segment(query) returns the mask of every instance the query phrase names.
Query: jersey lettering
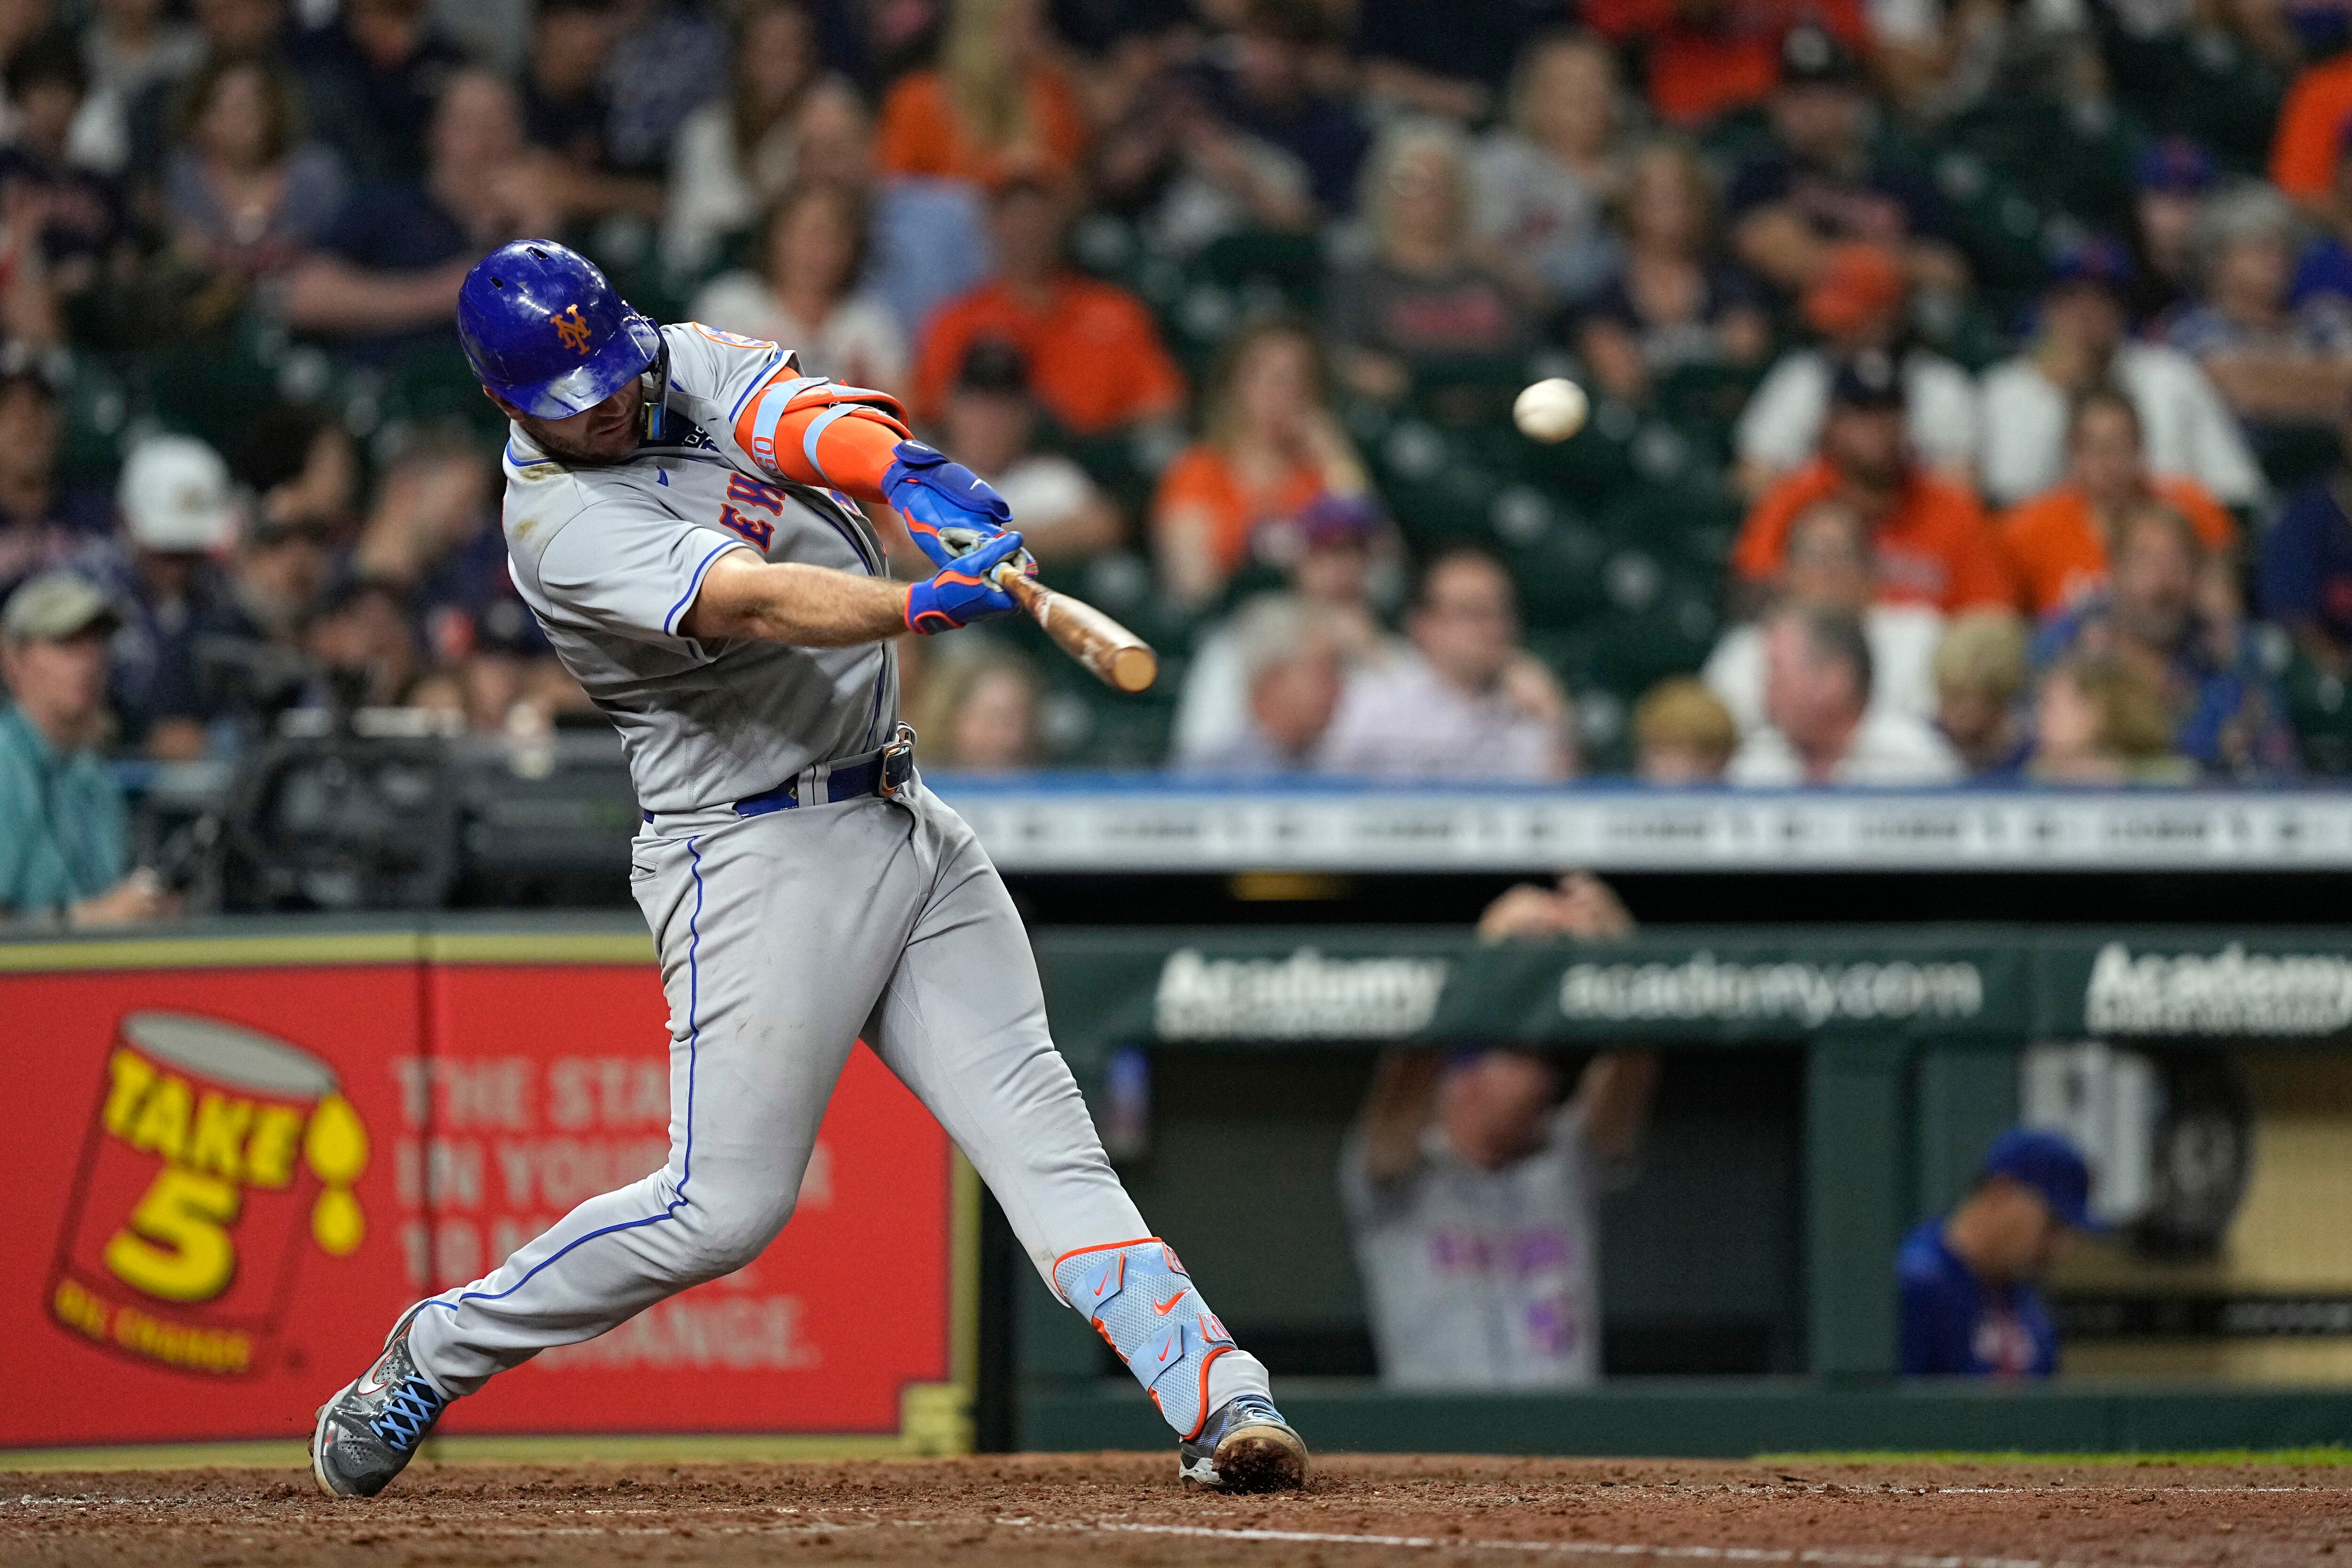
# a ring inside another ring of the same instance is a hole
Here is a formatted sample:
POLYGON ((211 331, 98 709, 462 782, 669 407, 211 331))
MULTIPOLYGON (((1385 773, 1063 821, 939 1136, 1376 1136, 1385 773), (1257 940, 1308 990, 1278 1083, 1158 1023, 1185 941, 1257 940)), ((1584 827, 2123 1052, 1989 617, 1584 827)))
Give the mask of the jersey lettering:
POLYGON ((728 495, 730 499, 762 508, 773 515, 781 516, 784 495, 781 486, 758 482, 740 474, 730 474, 728 495))
POLYGON ((719 519, 721 525, 754 544, 763 551, 769 548, 773 535, 773 524, 764 519, 746 517, 730 503, 721 507, 719 519))

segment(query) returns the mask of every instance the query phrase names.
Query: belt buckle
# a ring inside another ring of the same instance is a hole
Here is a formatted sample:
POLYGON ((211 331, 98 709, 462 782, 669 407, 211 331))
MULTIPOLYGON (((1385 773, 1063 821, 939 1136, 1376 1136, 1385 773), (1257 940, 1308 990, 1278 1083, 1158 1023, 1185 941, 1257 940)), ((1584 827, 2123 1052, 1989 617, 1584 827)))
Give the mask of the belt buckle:
POLYGON ((895 799, 913 777, 916 733, 910 725, 899 723, 891 741, 882 748, 877 760, 876 794, 886 800, 895 799))

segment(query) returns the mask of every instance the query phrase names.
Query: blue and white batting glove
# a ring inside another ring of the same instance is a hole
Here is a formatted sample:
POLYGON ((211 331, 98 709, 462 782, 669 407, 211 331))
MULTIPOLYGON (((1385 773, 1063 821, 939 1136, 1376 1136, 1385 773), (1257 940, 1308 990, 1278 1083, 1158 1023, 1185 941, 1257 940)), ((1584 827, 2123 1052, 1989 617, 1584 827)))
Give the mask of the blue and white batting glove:
MULTIPOLYGON (((971 622, 1016 611, 1017 602, 992 580, 995 567, 1020 553, 1023 540, 1018 532, 1000 532, 968 554, 953 559, 930 579, 909 586, 905 613, 907 624, 916 633, 929 634, 962 627, 971 622)), ((1025 568, 1034 576, 1034 561, 1025 568)))
POLYGON ((908 440, 894 447, 895 459, 882 476, 881 486, 886 501, 902 514, 914 541, 935 564, 945 567, 960 559, 956 549, 940 537, 942 529, 960 528, 991 539, 1011 522, 1011 509, 1003 498, 968 468, 923 444, 908 440))

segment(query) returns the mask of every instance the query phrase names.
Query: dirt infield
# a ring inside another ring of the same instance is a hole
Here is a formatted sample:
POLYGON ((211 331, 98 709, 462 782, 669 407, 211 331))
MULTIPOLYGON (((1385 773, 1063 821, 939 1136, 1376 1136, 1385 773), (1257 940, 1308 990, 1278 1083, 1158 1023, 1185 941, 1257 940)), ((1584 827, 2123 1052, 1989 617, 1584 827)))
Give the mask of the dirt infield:
POLYGON ((265 1470, 56 1472, 0 1477, 0 1562, 13 1565, 476 1564, 618 1563, 696 1565, 851 1563, 959 1568, 1015 1563, 1087 1568, 1156 1563, 1289 1568, 1517 1562, 1811 1563, 1835 1568, 2056 1568, 2060 1564, 2352 1564, 2352 1469, 2276 1466, 1808 1464, 1798 1469, 1762 1464, 1341 1456, 1326 1458, 1305 1496, 1237 1500, 1180 1491, 1166 1456, 1002 1456, 919 1462, 525 1466, 419 1465, 375 1502, 332 1502, 315 1494, 307 1475, 265 1470))

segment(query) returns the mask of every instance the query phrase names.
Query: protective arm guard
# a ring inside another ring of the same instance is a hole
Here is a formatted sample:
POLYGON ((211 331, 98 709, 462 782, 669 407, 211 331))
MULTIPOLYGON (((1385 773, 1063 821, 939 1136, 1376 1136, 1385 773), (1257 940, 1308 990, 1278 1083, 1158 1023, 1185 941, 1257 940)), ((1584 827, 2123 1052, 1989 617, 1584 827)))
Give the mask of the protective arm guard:
POLYGON ((856 501, 884 502, 884 477, 898 459, 898 446, 912 438, 898 402, 885 393, 815 379, 781 375, 750 397, 734 426, 737 441, 762 469, 780 477, 814 487, 839 490, 856 501))
POLYGON ((1209 1367, 1218 1357, 1237 1348, 1231 1335, 1199 1294, 1174 1252, 1156 1237, 1080 1249, 1057 1258, 1052 1272, 1056 1290, 1067 1303, 1085 1315, 1138 1379, 1172 1428, 1185 1440, 1197 1437, 1208 1416, 1209 1367))

